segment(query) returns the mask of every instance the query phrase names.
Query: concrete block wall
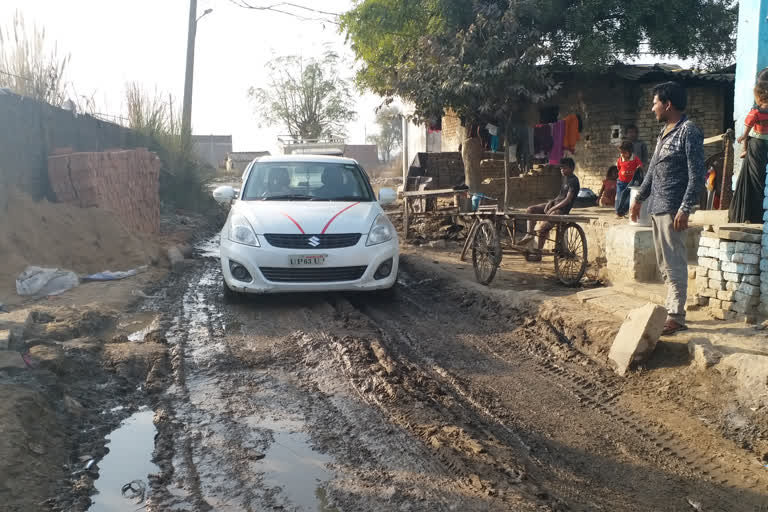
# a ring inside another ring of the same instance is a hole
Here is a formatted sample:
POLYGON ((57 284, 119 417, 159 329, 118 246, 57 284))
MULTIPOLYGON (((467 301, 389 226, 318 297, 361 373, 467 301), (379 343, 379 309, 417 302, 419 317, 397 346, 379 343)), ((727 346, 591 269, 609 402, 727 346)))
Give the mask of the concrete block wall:
POLYGON ((159 232, 160 211, 159 188, 160 159, 146 149, 141 149, 86 153, 74 153, 54 155, 48 158, 48 173, 50 184, 57 200, 64 203, 74 204, 80 207, 99 207, 110 210, 118 214, 126 226, 135 231, 147 233, 159 232))
POLYGON ((698 266, 696 270, 696 278, 697 300, 699 305, 709 307, 710 314, 715 318, 724 320, 741 315, 754 315, 760 306, 762 289, 761 282, 761 246, 758 235, 751 241, 737 241, 721 238, 715 233, 703 232, 698 251, 698 266))
MULTIPOLYGON (((763 203, 764 215, 763 234, 761 238, 760 281, 761 297, 759 311, 764 315, 768 315, 768 183, 767 181, 765 191, 766 195, 763 203)), ((768 166, 766 171, 768 174, 768 166)))

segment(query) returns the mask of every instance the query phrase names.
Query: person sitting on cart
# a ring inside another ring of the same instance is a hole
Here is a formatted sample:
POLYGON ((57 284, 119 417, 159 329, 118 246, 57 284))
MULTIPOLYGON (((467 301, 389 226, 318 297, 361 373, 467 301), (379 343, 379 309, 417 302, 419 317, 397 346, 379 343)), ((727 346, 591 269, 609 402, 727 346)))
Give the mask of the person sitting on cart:
MULTIPOLYGON (((575 162, 571 157, 561 158, 560 165, 562 177, 562 184, 558 196, 554 199, 546 203, 532 206, 527 209, 527 213, 534 214, 559 215, 567 215, 571 210, 580 190, 580 183, 578 177, 574 175, 575 167, 575 162)), ((543 249, 547 236, 553 225, 552 223, 547 221, 541 222, 536 231, 536 221, 529 219, 526 236, 519 243, 521 246, 527 244, 533 240, 535 235, 539 234, 538 245, 539 250, 543 249)))

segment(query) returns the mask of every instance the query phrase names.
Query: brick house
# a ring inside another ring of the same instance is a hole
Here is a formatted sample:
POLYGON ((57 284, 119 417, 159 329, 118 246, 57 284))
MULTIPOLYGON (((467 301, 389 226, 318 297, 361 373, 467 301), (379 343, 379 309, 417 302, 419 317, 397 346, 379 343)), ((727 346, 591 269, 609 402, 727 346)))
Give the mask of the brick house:
MULTIPOLYGON (((598 191, 608 169, 617 159, 616 143, 622 139, 624 126, 631 124, 638 126, 640 139, 648 144, 649 154, 653 152, 660 127, 651 111, 653 86, 672 79, 681 83, 688 89, 688 115, 701 129, 705 137, 717 136, 733 126, 734 71, 730 69, 717 73, 699 73, 674 66, 658 64, 654 65, 618 65, 608 73, 597 75, 562 73, 559 77, 563 86, 554 97, 544 103, 530 106, 521 121, 531 126, 540 122, 546 117, 562 118, 570 114, 578 114, 582 120, 582 133, 573 156, 577 163, 577 173, 583 187, 598 191)), ((520 205, 539 197, 546 197, 557 193, 557 179, 527 180, 539 189, 553 186, 553 190, 529 190, 524 179, 519 179, 511 186, 511 204, 520 205)), ((442 132, 440 150, 444 152, 458 151, 464 130, 455 114, 448 112, 441 122, 442 132)), ((720 143, 704 147, 708 156, 722 150, 720 143)), ((537 168, 532 174, 551 174, 546 170, 537 168)), ((488 166, 494 176, 498 174, 496 166, 488 166)))

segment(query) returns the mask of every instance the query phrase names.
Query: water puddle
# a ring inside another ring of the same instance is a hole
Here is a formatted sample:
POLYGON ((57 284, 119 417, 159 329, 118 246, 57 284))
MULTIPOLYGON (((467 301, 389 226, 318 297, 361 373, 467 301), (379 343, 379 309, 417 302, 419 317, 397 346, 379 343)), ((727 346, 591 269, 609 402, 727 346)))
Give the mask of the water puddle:
POLYGON ((220 243, 220 235, 218 234, 213 237, 196 245, 195 249, 201 258, 212 258, 219 259, 220 255, 219 249, 220 243))
POLYGON ((148 333, 161 328, 159 316, 153 312, 146 312, 133 314, 129 316, 125 319, 120 321, 113 332, 113 336, 126 335, 130 341, 141 342, 148 333))
POLYGON ((99 476, 95 483, 97 494, 93 496, 93 502, 88 512, 115 512, 134 511, 143 506, 149 488, 147 477, 150 473, 156 473, 160 469, 151 461, 154 445, 155 427, 153 423, 153 410, 144 408, 124 421, 120 427, 107 436, 110 452, 98 463, 99 476))
POLYGON ((329 506, 323 485, 333 477, 333 473, 326 466, 335 459, 311 449, 309 436, 298 430, 302 423, 293 421, 267 421, 259 423, 258 428, 270 429, 273 433, 274 441, 265 454, 265 458, 259 463, 264 473, 263 483, 267 487, 281 487, 283 495, 299 510, 310 512, 338 512, 335 508, 329 506))

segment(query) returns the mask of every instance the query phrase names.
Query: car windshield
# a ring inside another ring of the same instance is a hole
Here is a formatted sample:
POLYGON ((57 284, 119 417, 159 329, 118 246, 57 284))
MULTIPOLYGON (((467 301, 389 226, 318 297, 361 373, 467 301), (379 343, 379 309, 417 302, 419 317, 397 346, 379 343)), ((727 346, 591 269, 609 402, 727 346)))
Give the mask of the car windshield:
POLYGON ((259 200, 310 201, 374 201, 374 194, 363 171, 356 164, 311 162, 257 162, 253 166, 248 176, 243 195, 243 200, 255 201, 259 200))

